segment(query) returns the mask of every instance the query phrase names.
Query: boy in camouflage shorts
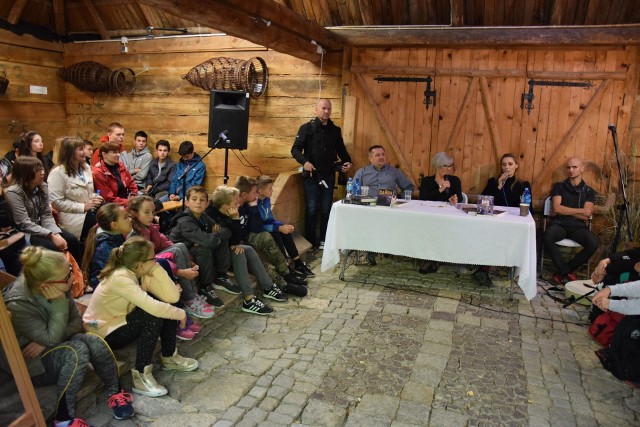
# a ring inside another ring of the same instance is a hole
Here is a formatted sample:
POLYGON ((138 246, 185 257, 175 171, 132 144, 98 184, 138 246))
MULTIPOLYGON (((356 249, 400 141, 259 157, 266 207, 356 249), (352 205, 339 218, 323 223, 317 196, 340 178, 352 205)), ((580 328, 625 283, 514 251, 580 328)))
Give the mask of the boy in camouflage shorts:
POLYGON ((288 263, 271 234, 263 230, 263 223, 257 205, 257 181, 246 176, 239 176, 236 181, 235 186, 240 191, 239 202, 240 223, 243 230, 243 240, 254 248, 266 263, 265 267, 275 283, 280 285, 283 280, 287 283, 280 287, 284 292, 299 296, 305 296, 307 292, 305 279, 289 268, 288 263))

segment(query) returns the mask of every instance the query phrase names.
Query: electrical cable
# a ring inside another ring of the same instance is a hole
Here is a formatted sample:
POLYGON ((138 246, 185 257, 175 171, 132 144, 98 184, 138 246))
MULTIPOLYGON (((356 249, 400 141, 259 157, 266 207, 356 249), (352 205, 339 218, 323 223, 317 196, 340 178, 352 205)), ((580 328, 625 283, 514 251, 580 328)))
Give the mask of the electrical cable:
MULTIPOLYGON (((417 294, 447 299, 459 302, 469 306, 497 313, 504 314, 515 315, 522 317, 545 321, 560 322, 564 324, 569 324, 588 327, 591 324, 583 322, 575 322, 562 319, 555 319, 543 317, 527 315, 522 313, 506 311, 466 301, 461 298, 456 298, 443 295, 439 295, 436 293, 422 292, 414 287, 408 288, 406 284, 395 284, 392 282, 386 285, 381 283, 356 280, 344 280, 348 283, 351 282, 365 284, 374 284, 389 289, 406 291, 417 294)), ((550 295, 544 287, 539 284, 537 284, 545 290, 552 300, 557 302, 564 301, 550 295)))

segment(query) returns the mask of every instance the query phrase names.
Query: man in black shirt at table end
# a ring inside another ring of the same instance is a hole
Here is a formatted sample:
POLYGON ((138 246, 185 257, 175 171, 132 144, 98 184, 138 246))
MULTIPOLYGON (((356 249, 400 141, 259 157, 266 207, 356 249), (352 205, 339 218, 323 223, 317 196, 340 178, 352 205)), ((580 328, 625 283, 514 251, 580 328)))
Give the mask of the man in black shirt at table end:
POLYGON ((581 179, 584 171, 584 166, 581 159, 573 157, 567 161, 566 166, 568 178, 564 181, 555 183, 552 190, 552 207, 554 220, 544 233, 544 241, 545 247, 557 269, 552 280, 557 284, 563 284, 566 278, 570 281, 578 279, 573 271, 589 260, 599 247, 599 239, 588 229, 588 222, 594 211, 596 192, 581 179), (568 238, 580 244, 583 248, 571 261, 565 262, 555 242, 568 238))

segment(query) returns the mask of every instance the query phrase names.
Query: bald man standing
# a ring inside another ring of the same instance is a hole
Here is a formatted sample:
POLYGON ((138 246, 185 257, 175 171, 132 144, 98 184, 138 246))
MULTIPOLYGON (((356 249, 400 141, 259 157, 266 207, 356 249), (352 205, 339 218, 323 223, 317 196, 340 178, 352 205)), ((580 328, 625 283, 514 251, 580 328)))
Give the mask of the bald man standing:
POLYGON ((554 220, 544 233, 544 241, 545 247, 557 269, 552 280, 557 284, 562 284, 567 279, 571 281, 578 279, 573 271, 589 260, 599 247, 599 240, 588 228, 588 222, 594 211, 596 192, 583 181, 582 177, 584 166, 581 159, 574 157, 567 160, 566 167, 568 178, 564 181, 555 183, 552 190, 552 201, 554 220), (568 238, 580 244, 583 248, 571 261, 565 262, 555 242, 568 238))
POLYGON ((316 117, 300 127, 293 144, 291 151, 292 156, 303 166, 304 188, 306 200, 306 209, 305 232, 307 240, 315 246, 323 249, 328 220, 332 204, 336 170, 333 165, 339 159, 341 164, 340 169, 345 172, 352 168, 351 159, 345 147, 340 128, 335 125, 330 118, 332 107, 331 102, 327 99, 319 99, 315 107, 316 117), (318 214, 320 212, 320 220, 319 235, 316 234, 318 214))

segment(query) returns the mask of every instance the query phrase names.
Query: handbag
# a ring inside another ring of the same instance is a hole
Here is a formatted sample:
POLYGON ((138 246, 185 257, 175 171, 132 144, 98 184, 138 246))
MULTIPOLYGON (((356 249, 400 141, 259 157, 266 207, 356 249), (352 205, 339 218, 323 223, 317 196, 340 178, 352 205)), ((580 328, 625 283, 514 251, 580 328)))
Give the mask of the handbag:
POLYGON ((71 293, 73 298, 77 298, 83 295, 85 291, 85 286, 84 277, 82 272, 78 264, 73 256, 69 251, 65 251, 64 254, 71 267, 71 274, 73 279, 71 289, 71 293))
POLYGON ((610 346, 613 334, 616 328, 624 316, 623 314, 611 311, 607 311, 599 315, 589 328, 589 334, 599 343, 606 348, 610 346))

